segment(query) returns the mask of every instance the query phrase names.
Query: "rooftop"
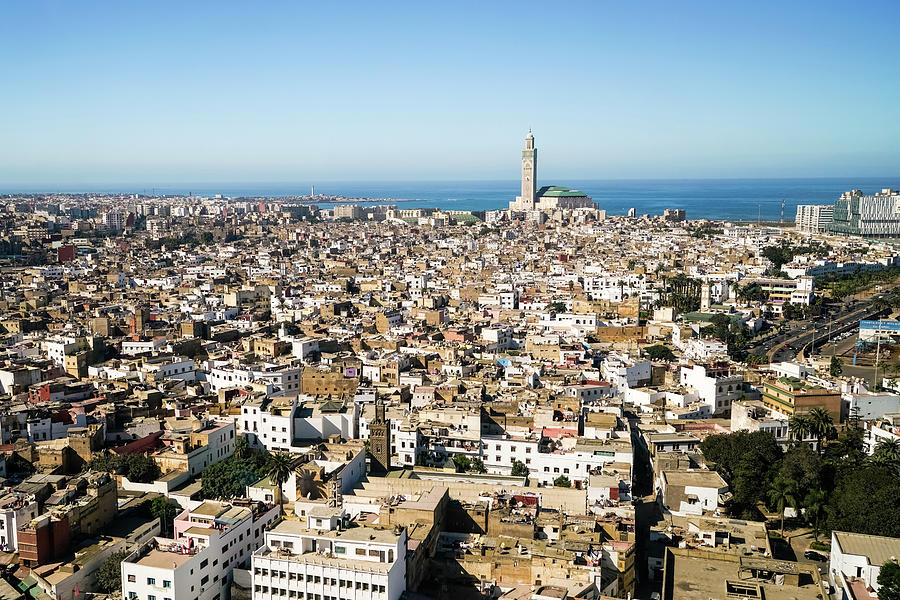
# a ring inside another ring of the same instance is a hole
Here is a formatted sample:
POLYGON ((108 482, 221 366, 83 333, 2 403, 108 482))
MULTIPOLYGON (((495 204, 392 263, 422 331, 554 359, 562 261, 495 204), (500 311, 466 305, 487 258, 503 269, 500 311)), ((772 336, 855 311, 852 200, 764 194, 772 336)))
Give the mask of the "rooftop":
POLYGON ((895 538, 836 531, 833 534, 843 553, 867 557, 870 564, 875 565, 880 565, 889 560, 893 560, 900 556, 900 538, 895 538))

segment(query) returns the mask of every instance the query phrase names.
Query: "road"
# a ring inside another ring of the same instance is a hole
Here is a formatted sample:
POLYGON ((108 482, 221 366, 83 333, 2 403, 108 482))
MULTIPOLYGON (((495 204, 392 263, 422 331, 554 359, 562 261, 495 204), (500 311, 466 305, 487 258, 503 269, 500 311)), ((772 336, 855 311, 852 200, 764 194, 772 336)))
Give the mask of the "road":
POLYGON ((831 309, 831 315, 789 323, 778 332, 770 334, 748 344, 747 350, 752 353, 760 354, 765 353, 771 362, 792 361, 804 347, 814 341, 827 340, 829 335, 835 336, 844 331, 850 330, 857 326, 859 321, 877 315, 878 311, 873 310, 868 302, 857 304, 843 304, 837 310, 831 309))

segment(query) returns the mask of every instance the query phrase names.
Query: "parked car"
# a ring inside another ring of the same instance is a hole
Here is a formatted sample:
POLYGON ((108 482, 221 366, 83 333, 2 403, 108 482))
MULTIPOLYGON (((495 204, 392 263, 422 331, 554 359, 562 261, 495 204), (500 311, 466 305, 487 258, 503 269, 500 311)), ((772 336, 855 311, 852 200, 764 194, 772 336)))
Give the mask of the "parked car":
POLYGON ((827 560, 827 558, 821 554, 813 550, 808 550, 804 552, 804 557, 809 560, 811 560, 823 562, 827 560))

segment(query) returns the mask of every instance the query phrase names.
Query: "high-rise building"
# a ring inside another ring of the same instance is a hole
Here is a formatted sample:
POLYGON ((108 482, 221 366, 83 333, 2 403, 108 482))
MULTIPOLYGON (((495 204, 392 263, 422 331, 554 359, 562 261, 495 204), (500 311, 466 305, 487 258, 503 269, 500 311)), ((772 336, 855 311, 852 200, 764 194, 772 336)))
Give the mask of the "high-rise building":
POLYGON ((834 209, 834 205, 798 205, 795 220, 795 226, 798 231, 809 233, 823 233, 827 231, 833 220, 834 209))
POLYGON ((833 221, 828 227, 828 231, 839 234, 854 235, 869 237, 900 237, 900 191, 887 188, 874 195, 865 195, 859 190, 853 190, 842 194, 841 198, 835 202, 833 212, 833 221))

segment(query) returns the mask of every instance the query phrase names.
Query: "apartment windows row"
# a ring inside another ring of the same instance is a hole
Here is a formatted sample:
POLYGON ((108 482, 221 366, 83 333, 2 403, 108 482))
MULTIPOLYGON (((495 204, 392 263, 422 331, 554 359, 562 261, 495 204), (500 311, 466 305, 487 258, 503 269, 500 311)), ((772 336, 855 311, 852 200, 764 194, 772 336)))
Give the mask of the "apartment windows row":
MULTIPOLYGON (((136 600, 138 597, 136 593, 132 591, 128 593, 128 596, 129 600, 136 600)), ((158 600, 156 595, 151 594, 147 596, 147 600, 158 600)), ((161 600, 173 600, 171 599, 173 598, 165 597, 161 600)))
MULTIPOLYGON (((326 577, 318 575, 306 575, 281 571, 271 570, 271 576, 273 577, 308 583, 335 586, 342 588, 353 589, 365 591, 371 591, 375 592, 384 591, 384 586, 363 582, 334 578, 326 577)), ((268 570, 257 568, 253 570, 255 575, 268 576, 268 570)), ((256 585, 255 589, 266 594, 267 586, 256 585)), ((278 588, 272 587, 273 595, 278 588)))
MULTIPOLYGON (((284 588, 269 587, 264 585, 254 585, 254 591, 258 593, 269 594, 276 596, 309 600, 313 600, 320 598, 320 594, 306 593, 295 590, 291 590, 284 588)), ((351 581, 338 580, 341 584, 346 583, 346 585, 339 585, 336 587, 363 592, 382 593, 386 593, 386 586, 382 585, 363 583, 358 582, 354 585, 351 581)), ((339 597, 330 597, 325 595, 323 600, 339 600, 339 597)))
MULTIPOLYGON (((171 588, 173 583, 169 580, 162 580, 161 588, 171 588)), ((157 586, 156 579, 152 577, 148 577, 146 580, 147 585, 153 586, 157 586)), ((136 583, 136 575, 132 574, 128 574, 127 581, 131 583, 136 583)))

